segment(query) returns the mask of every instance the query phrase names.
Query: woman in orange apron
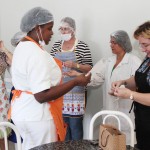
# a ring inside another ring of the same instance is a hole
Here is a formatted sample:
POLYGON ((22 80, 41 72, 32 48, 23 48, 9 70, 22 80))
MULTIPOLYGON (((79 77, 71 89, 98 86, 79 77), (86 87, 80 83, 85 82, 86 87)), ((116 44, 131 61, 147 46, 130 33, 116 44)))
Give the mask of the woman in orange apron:
POLYGON ((77 85, 86 85, 90 80, 90 75, 86 77, 82 75, 78 77, 73 80, 63 84, 60 84, 61 80, 61 71, 55 60, 51 57, 49 53, 44 50, 43 46, 48 45, 51 38, 53 34, 52 28, 54 23, 53 16, 49 11, 43 8, 39 7, 35 7, 27 12, 22 18, 20 27, 22 32, 26 32, 27 36, 20 41, 15 50, 13 55, 12 68, 12 81, 15 88, 14 95, 11 104, 11 108, 9 114, 17 127, 23 139, 23 149, 29 149, 39 145, 57 141, 58 139, 63 140, 65 136, 65 128, 61 118, 56 115, 61 114, 57 110, 61 110, 60 106, 55 103, 57 101, 61 102, 63 100, 57 99, 59 98, 70 90, 77 85))

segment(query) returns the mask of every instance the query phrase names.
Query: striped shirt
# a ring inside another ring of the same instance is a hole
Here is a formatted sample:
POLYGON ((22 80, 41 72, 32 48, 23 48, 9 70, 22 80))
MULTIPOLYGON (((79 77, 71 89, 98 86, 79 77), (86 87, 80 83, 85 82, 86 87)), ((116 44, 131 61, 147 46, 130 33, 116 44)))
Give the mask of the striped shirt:
MULTIPOLYGON (((75 52, 77 60, 77 61, 79 64, 83 64, 83 65, 87 64, 91 66, 93 66, 91 54, 90 50, 88 46, 85 42, 78 40, 78 41, 75 47, 75 52)), ((61 52, 62 41, 58 41, 56 42, 55 42, 50 53, 54 58, 55 56, 55 55, 57 52, 61 52)))

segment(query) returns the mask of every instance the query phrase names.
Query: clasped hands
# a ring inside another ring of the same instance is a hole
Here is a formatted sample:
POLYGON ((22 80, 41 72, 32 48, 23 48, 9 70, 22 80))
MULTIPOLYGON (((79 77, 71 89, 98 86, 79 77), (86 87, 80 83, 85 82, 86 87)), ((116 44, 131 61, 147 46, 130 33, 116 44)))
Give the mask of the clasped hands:
POLYGON ((63 66, 67 68, 71 68, 67 70, 69 71, 63 73, 63 75, 73 77, 73 76, 77 76, 81 75, 81 73, 75 70, 72 70, 72 68, 76 68, 76 63, 72 61, 65 61, 64 63, 63 61, 63 66))
POLYGON ((109 94, 115 96, 119 98, 125 99, 129 99, 131 92, 131 90, 130 90, 126 88, 125 89, 124 82, 123 80, 119 80, 121 81, 112 82, 111 86, 111 90, 110 90, 109 94))

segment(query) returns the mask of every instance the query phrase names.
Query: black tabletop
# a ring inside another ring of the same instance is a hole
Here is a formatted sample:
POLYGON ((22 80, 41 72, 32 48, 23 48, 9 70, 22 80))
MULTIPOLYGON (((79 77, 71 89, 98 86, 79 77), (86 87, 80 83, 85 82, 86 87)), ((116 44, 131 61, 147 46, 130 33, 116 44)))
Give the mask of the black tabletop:
MULTIPOLYGON (((44 144, 40 146, 38 146, 34 148, 30 149, 31 150, 102 150, 98 145, 98 140, 81 140, 77 141, 71 141, 59 142, 55 142, 47 144, 44 144)), ((136 150, 136 149, 129 146, 127 146, 127 150, 136 150)))

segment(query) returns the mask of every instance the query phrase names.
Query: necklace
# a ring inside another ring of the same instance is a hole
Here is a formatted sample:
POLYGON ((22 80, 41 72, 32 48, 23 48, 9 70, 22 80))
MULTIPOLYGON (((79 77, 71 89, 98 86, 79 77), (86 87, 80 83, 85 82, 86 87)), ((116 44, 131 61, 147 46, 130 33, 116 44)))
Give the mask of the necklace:
POLYGON ((71 44, 67 44, 63 42, 62 42, 61 46, 61 50, 64 51, 74 51, 77 43, 79 41, 76 39, 73 44, 73 46, 71 42, 71 44))

